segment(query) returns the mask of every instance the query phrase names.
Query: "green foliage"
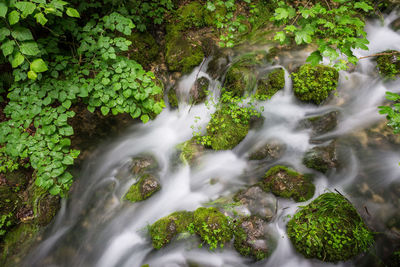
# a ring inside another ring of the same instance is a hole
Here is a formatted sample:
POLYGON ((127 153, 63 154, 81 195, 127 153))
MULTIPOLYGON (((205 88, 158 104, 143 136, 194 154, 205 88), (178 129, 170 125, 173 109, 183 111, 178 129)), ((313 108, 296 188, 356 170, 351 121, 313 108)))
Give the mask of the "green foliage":
POLYGON ((255 97, 261 100, 265 100, 271 98, 275 93, 284 88, 285 84, 285 73, 283 69, 281 68, 277 68, 279 69, 275 69, 260 79, 257 84, 257 88, 255 97))
POLYGON ((379 71, 379 72, 384 78, 391 79, 395 79, 400 76, 400 52, 393 50, 388 50, 381 53, 384 55, 379 55, 377 58, 377 67, 379 71))
POLYGON ((326 193, 321 195, 307 206, 301 208, 293 217, 289 222, 287 226, 287 232, 290 239, 298 251, 308 258, 316 258, 323 261, 334 262, 347 260, 358 254, 367 250, 373 243, 373 235, 368 229, 360 216, 348 200, 340 194, 330 193, 326 193))
POLYGON ((387 125, 390 126, 395 134, 400 134, 400 95, 395 93, 390 92, 386 92, 386 98, 389 100, 394 102, 395 103, 391 106, 379 106, 379 113, 382 114, 386 114, 386 118, 388 121, 387 125))
POLYGON ((293 85, 293 90, 297 98, 303 101, 319 104, 326 99, 331 91, 335 90, 338 82, 339 75, 337 70, 333 68, 327 66, 321 65, 313 66, 309 64, 304 64, 306 65, 301 66, 297 71, 292 73, 293 85))
POLYGON ((12 219, 13 215, 10 211, 10 213, 1 215, 0 218, 0 237, 4 235, 6 233, 6 229, 12 225, 12 219))
POLYGON ((171 11, 174 5, 172 0, 141 0, 139 1, 130 1, 129 6, 130 10, 133 14, 132 13, 132 18, 133 22, 137 25, 138 30, 144 32, 148 26, 153 24, 158 25, 162 24, 164 20, 164 16, 167 11, 171 11))
POLYGON ((373 9, 369 1, 327 0, 329 1, 307 1, 306 5, 304 1, 276 1, 278 6, 275 10, 275 15, 270 19, 278 25, 282 27, 282 31, 278 31, 275 36, 275 40, 277 40, 283 44, 287 44, 293 39, 297 45, 312 43, 314 39, 319 48, 306 59, 314 66, 322 60, 322 57, 327 57, 332 62, 339 60, 334 67, 338 69, 347 69, 347 63, 357 64, 358 59, 354 55, 351 49, 361 49, 368 50, 367 46, 368 42, 364 28, 365 24, 364 19, 365 15, 369 14, 373 9), (339 59, 340 54, 345 55, 348 60, 339 59))

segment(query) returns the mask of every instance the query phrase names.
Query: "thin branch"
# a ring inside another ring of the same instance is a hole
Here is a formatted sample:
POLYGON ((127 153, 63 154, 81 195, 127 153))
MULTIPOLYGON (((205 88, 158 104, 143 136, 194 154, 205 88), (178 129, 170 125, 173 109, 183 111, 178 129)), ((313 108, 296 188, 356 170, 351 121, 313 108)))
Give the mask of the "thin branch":
POLYGON ((379 56, 392 55, 396 54, 400 54, 400 52, 394 51, 395 52, 385 53, 378 53, 371 55, 365 56, 358 58, 359 60, 362 59, 374 57, 379 56))

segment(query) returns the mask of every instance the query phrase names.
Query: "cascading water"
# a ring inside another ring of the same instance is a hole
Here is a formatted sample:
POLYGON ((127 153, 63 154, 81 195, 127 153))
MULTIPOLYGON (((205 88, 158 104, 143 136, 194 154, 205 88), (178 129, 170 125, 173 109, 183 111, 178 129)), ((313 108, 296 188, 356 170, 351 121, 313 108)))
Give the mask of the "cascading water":
MULTIPOLYGON (((245 139, 231 151, 209 151, 202 155, 197 164, 191 167, 176 162, 176 146, 192 137, 192 125, 205 127, 214 109, 202 104, 191 106, 187 104, 188 93, 196 78, 204 76, 211 79, 206 72, 208 61, 180 80, 178 88, 181 101, 178 110, 165 109, 155 120, 143 125, 135 125, 117 140, 97 150, 81 173, 68 199, 63 201, 61 210, 45 234, 45 238, 30 254, 24 262, 24 266, 140 266, 147 263, 151 266, 246 266, 334 266, 320 261, 307 259, 295 252, 286 234, 287 216, 294 214, 298 206, 307 204, 278 198, 278 210, 268 229, 274 233, 277 244, 275 250, 267 260, 255 263, 241 256, 230 247, 212 252, 204 248, 198 248, 195 238, 176 240, 161 250, 153 250, 147 231, 147 226, 164 216, 178 210, 193 210, 222 196, 228 196, 254 181, 256 173, 264 171, 269 167, 281 163, 289 164, 301 172, 311 172, 302 163, 304 152, 314 146, 310 130, 298 128, 299 122, 308 116, 322 114, 330 110, 338 110, 340 115, 337 128, 329 133, 312 137, 313 141, 324 142, 336 139, 340 146, 343 167, 325 176, 317 172, 314 181, 316 189, 314 198, 328 190, 337 190, 348 197, 375 230, 385 231, 384 219, 396 212, 396 203, 390 203, 389 199, 382 201, 373 197, 369 198, 354 192, 370 190, 371 194, 389 192, 391 182, 400 179, 400 156, 396 146, 372 145, 365 139, 365 131, 385 119, 379 114, 377 107, 383 103, 386 91, 400 92, 400 80, 385 83, 376 75, 373 60, 363 58, 354 72, 341 72, 336 96, 324 105, 319 107, 298 102, 291 92, 291 80, 286 72, 286 87, 266 102, 259 102, 264 108, 262 114, 265 119, 261 127, 251 130, 245 139), (134 180, 129 170, 132 158, 144 154, 152 154, 160 164, 159 174, 162 190, 147 200, 133 204, 122 199, 134 180), (258 166, 247 160, 248 154, 259 144, 272 139, 285 143, 286 151, 278 161, 269 163, 257 171, 258 166)), ((400 50, 400 35, 387 27, 393 18, 389 15, 384 26, 374 21, 367 26, 368 38, 371 42, 369 52, 355 51, 358 57, 389 49, 400 50)), ((291 63, 297 65, 305 62, 306 52, 299 54, 303 57, 290 60, 281 58, 281 63, 285 68, 291 63)), ((209 99, 218 97, 220 85, 219 80, 211 80, 209 99)), ((359 259, 334 265, 339 266, 369 265, 359 259)))

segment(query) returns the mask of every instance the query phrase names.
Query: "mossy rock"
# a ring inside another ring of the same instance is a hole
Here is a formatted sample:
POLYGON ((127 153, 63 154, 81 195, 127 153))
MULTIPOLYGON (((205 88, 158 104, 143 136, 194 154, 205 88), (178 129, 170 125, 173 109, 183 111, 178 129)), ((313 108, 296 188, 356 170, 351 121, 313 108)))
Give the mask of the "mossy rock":
POLYGON ((140 156, 133 158, 132 159, 131 168, 132 174, 136 175, 140 175, 146 173, 159 171, 159 166, 157 161, 153 156, 149 155, 142 155, 144 156, 140 156))
POLYGON ((125 196, 125 200, 126 199, 132 202, 136 202, 145 200, 152 196, 155 193, 161 189, 161 187, 157 179, 153 176, 149 174, 144 174, 139 178, 138 182, 137 182, 131 186, 129 190, 125 196))
POLYGON ((199 235, 202 240, 210 246, 208 247, 212 250, 219 246, 223 247, 223 245, 231 240, 233 236, 232 230, 229 224, 228 218, 223 214, 216 209, 212 207, 208 208, 200 207, 194 213, 194 223, 193 221, 194 228, 194 232, 199 235))
POLYGON ((304 165, 311 169, 319 171, 323 173, 327 173, 331 169, 337 168, 339 166, 339 162, 337 157, 336 148, 336 143, 337 142, 333 141, 326 146, 321 146, 315 147, 307 151, 304 156, 303 161, 304 165))
POLYGON ((147 66, 151 63, 157 59, 160 49, 158 44, 152 35, 146 32, 142 33, 136 32, 129 36, 127 39, 132 42, 129 48, 130 57, 142 65, 147 66))
POLYGON ((297 202, 305 201, 309 199, 313 196, 315 191, 315 187, 311 181, 310 176, 301 174, 292 169, 285 166, 278 165, 269 169, 260 183, 260 186, 266 191, 270 191, 274 194, 281 197, 286 198, 293 198, 297 202))
POLYGON ((308 205, 300 209, 287 224, 287 233, 296 250, 308 258, 316 258, 323 261, 330 262, 346 261, 359 254, 367 250, 374 242, 372 233, 371 233, 356 210, 348 200, 340 194, 332 193, 326 193, 321 195, 308 205))
POLYGON ((170 243, 175 236, 180 233, 187 232, 188 227, 193 221, 193 212, 183 211, 178 211, 160 219, 150 226, 149 231, 152 240, 152 244, 154 248, 159 249, 170 243))
POLYGON ((171 87, 169 91, 168 92, 168 100, 169 104, 172 109, 177 108, 179 105, 179 101, 177 95, 177 93, 175 87, 171 87))
POLYGON ((204 146, 201 145, 196 142, 196 140, 192 139, 178 145, 177 147, 180 152, 180 153, 179 157, 182 162, 186 164, 192 164, 204 151, 204 146))
POLYGON ((224 106, 222 109, 218 110, 213 114, 210 122, 207 128, 207 134, 210 138, 210 145, 212 149, 217 150, 227 150, 232 149, 242 141, 246 136, 248 132, 250 127, 248 123, 243 122, 238 118, 233 119, 229 112, 224 106))
POLYGON ((305 64, 299 68, 296 72, 292 73, 293 86, 293 90, 295 95, 299 100, 316 104, 320 104, 329 97, 330 92, 336 89, 338 82, 339 74, 337 70, 331 67, 326 66, 322 65, 313 66, 309 64, 305 64))
POLYGON ((262 260, 266 258, 271 254, 273 247, 272 243, 268 234, 265 221, 260 218, 256 216, 252 216, 243 218, 239 221, 235 227, 234 234, 235 239, 234 244, 236 251, 243 256, 252 258, 257 261, 262 260))
POLYGON ((388 50, 381 53, 387 53, 390 55, 382 55, 377 57, 377 67, 381 76, 387 79, 394 79, 400 76, 400 52, 398 51, 392 50, 388 50))
POLYGON ((207 97, 208 89, 210 81, 205 77, 200 77, 202 78, 198 78, 195 82, 189 93, 190 101, 191 104, 197 104, 201 103, 205 101, 207 97))
POLYGON ((211 24, 213 22, 211 16, 200 2, 194 1, 193 1, 179 8, 177 11, 178 18, 179 24, 181 24, 185 29, 198 28, 204 27, 211 24))
POLYGON ((169 70, 175 72, 181 72, 185 74, 191 71, 202 62, 205 55, 200 44, 195 43, 189 40, 182 31, 179 25, 171 24, 167 26, 166 45, 166 60, 169 70))
POLYGON ((250 152, 249 159, 252 160, 264 160, 273 161, 278 159, 282 157, 282 156, 286 150, 286 145, 282 142, 279 140, 270 140, 255 148, 257 149, 255 149, 251 154, 250 152))
POLYGON ((285 84, 285 73, 283 69, 281 68, 277 68, 262 77, 257 83, 256 97, 259 99, 265 100, 271 98, 275 93, 284 88, 285 84))
POLYGON ((337 111, 331 111, 329 112, 322 115, 314 116, 313 116, 300 121, 298 129, 311 128, 312 130, 312 136, 316 136, 324 134, 329 132, 333 130, 337 127, 338 123, 338 118, 339 112, 337 111))
POLYGON ((391 23, 389 24, 391 25, 389 25, 392 30, 395 31, 399 31, 400 29, 400 17, 396 19, 391 23))

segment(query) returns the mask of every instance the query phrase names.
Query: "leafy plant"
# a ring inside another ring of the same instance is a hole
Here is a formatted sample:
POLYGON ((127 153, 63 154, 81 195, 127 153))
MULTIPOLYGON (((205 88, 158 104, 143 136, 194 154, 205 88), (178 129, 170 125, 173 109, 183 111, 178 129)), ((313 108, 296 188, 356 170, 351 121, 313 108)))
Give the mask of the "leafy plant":
POLYGON ((379 106, 379 113, 382 114, 386 114, 386 117, 388 121, 387 125, 390 126, 395 134, 400 134, 400 95, 395 93, 390 92, 386 92, 386 99, 394 102, 393 106, 379 106))
POLYGON ((324 1, 276 1, 278 5, 271 20, 281 27, 281 31, 276 32, 274 39, 279 41, 283 44, 288 44, 293 39, 297 45, 308 44, 314 42, 318 45, 318 49, 312 53, 306 60, 315 66, 325 57, 329 58, 332 63, 338 60, 335 64, 336 69, 347 69, 347 63, 357 64, 358 58, 353 54, 352 49, 361 49, 368 50, 367 44, 370 42, 366 39, 364 16, 373 10, 373 8, 368 1, 330 0, 324 1), (341 55, 346 55, 346 59, 339 58, 341 55))

